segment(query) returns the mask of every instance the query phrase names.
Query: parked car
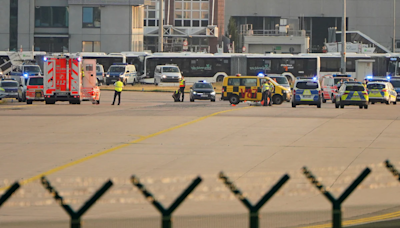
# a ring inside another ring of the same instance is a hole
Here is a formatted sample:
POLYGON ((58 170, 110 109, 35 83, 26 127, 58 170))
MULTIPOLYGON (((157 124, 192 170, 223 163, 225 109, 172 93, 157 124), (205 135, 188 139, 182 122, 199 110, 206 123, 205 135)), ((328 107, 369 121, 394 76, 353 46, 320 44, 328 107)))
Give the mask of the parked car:
POLYGON ((194 102, 196 100, 210 100, 211 102, 215 102, 215 98, 216 94, 212 85, 213 84, 204 81, 200 81, 195 83, 194 83, 192 87, 190 89, 190 102, 194 102))
POLYGON ((100 86, 105 83, 105 74, 103 65, 99 64, 97 64, 96 67, 96 72, 97 82, 99 86, 100 86))

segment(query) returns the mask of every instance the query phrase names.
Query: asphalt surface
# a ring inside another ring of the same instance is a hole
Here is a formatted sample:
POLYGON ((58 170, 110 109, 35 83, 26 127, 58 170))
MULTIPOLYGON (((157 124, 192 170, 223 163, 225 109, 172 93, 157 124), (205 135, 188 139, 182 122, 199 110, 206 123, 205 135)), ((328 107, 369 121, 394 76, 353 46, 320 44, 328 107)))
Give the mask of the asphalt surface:
POLYGON ((21 103, 8 101, 0 105, 0 193, 16 179, 24 184, 0 210, 0 227, 36 227, 66 227, 68 216, 44 189, 38 179, 45 174, 52 184, 74 209, 78 209, 98 189, 111 177, 115 185, 83 216, 87 227, 128 227, 122 224, 134 224, 138 227, 158 227, 160 222, 156 219, 159 213, 130 182, 131 175, 136 175, 165 207, 169 206, 175 199, 198 175, 204 180, 175 212, 176 218, 174 227, 247 227, 247 210, 230 192, 218 178, 219 171, 223 171, 255 204, 286 172, 291 178, 282 188, 261 210, 261 227, 329 227, 331 205, 302 174, 301 168, 306 165, 335 196, 339 196, 367 166, 373 171, 343 204, 343 216, 349 225, 372 222, 400 216, 400 184, 381 163, 387 159, 400 168, 399 138, 400 130, 400 105, 372 104, 368 110, 347 106, 343 109, 336 109, 329 101, 319 109, 314 106, 298 106, 292 109, 289 103, 271 107, 250 106, 247 102, 233 107, 223 101, 212 102, 206 101, 188 102, 174 103, 169 93, 123 92, 121 105, 111 106, 112 92, 106 91, 102 93, 100 105, 93 105, 89 102, 78 105, 63 103, 48 106, 39 101, 30 106, 21 103))

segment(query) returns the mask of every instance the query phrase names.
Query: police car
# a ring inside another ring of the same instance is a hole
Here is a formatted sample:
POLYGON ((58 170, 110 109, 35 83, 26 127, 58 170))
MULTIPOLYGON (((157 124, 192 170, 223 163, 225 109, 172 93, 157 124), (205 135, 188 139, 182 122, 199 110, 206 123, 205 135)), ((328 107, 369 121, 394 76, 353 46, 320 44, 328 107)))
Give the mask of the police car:
POLYGON ((195 83, 194 83, 192 87, 190 89, 190 102, 194 102, 196 100, 210 100, 211 102, 215 102, 215 98, 216 94, 212 85, 212 84, 205 81, 200 81, 195 83))
POLYGON ((375 82, 370 82, 367 84, 367 88, 369 97, 369 101, 373 104, 377 102, 379 102, 389 104, 391 103, 396 104, 397 102, 397 93, 393 86, 390 82, 380 81, 373 81, 375 82))
POLYGON ((397 99, 395 100, 400 101, 400 77, 392 77, 390 80, 390 82, 394 88, 397 93, 397 99))
POLYGON ((360 109, 364 108, 367 109, 368 107, 369 98, 367 90, 361 82, 345 82, 340 88, 337 95, 336 94, 335 103, 335 108, 344 108, 344 106, 351 105, 359 106, 360 109))
POLYGON ((315 105, 318 107, 316 108, 321 108, 322 99, 321 98, 321 87, 317 77, 312 78, 314 79, 300 79, 296 81, 293 90, 293 94, 291 104, 292 102, 292 107, 294 108, 298 105, 315 105))

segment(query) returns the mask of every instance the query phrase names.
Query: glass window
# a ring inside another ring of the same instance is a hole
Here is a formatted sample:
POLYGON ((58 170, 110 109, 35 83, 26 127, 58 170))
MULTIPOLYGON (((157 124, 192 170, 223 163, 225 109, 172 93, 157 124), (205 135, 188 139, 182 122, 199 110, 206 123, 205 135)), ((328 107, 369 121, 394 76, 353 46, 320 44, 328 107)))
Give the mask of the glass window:
POLYGON ((37 73, 39 73, 41 71, 39 66, 25 66, 24 68, 24 72, 37 73))
POLYGON ((318 84, 317 82, 309 81, 305 82, 307 81, 301 81, 303 82, 298 82, 296 85, 297 88, 300 89, 316 89, 318 88, 318 84))
POLYGON ((69 46, 69 38, 55 37, 35 37, 34 39, 34 43, 35 51, 55 52, 68 52, 69 46))
POLYGON ((365 87, 364 89, 364 86, 360 85, 347 85, 346 87, 346 91, 364 91, 365 87))
POLYGON ((257 86, 257 78, 242 78, 241 80, 241 84, 239 85, 248 87, 257 86))
POLYGON ((100 42, 101 41, 83 41, 82 44, 82 51, 85 52, 100 52, 101 47, 100 42))
POLYGON ((82 23, 83 28, 99 28, 101 25, 101 18, 100 7, 83 7, 82 11, 83 15, 82 19, 83 25, 82 23))
POLYGON ((400 80, 392 80, 391 83, 393 86, 393 87, 398 88, 400 88, 400 80))
POLYGON ((385 88, 385 85, 383 84, 379 84, 371 83, 367 85, 367 88, 370 89, 377 89, 381 90, 385 88))
POLYGON ((176 0, 175 3, 175 26, 181 26, 204 27, 208 26, 209 12, 209 0, 202 0, 204 1, 196 0, 188 0, 180 1, 176 0), (182 21, 177 19, 181 19, 182 18, 187 19, 182 21), (204 19, 202 21, 198 20, 200 19, 204 19), (183 12, 181 10, 182 8, 183 12))
POLYGON ((42 77, 38 78, 40 77, 36 78, 30 78, 29 81, 29 85, 43 85, 43 79, 42 77))
POLYGON ((177 10, 181 10, 182 8, 182 2, 175 2, 175 12, 177 10))
POLYGON ((7 82, 3 81, 5 82, 1 82, 1 87, 17 87, 20 85, 16 82, 7 82))
POLYGON ((208 11, 209 10, 209 6, 208 2, 202 2, 201 5, 201 9, 203 10, 207 10, 208 11))
POLYGON ((228 86, 240 86, 240 78, 229 78, 228 81, 228 86))
POLYGON ((211 84, 207 83, 195 83, 193 86, 193 88, 200 88, 207 89, 211 89, 213 88, 211 84))
POLYGON ((119 73, 121 72, 125 72, 125 66, 112 66, 109 68, 109 72, 115 72, 119 73))
POLYGON ((68 27, 69 16, 67 7, 54 7, 40 6, 35 9, 35 27, 68 27))
POLYGON ((162 68, 163 72, 173 72, 171 73, 179 72, 179 69, 176 67, 164 67, 162 68))

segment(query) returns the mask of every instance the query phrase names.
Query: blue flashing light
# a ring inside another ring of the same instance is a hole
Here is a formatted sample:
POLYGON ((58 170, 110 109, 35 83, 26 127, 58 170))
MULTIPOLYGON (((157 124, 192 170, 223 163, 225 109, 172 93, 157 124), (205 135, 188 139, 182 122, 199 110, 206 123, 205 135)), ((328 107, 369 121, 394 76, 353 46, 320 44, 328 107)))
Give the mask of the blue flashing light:
POLYGON ((200 80, 197 82, 202 83, 207 83, 206 80, 200 80))
POLYGON ((257 76, 260 77, 265 77, 265 74, 260 72, 260 74, 259 72, 257 76))
POLYGON ((43 61, 46 62, 47 62, 48 58, 47 57, 43 57, 43 61))
POLYGON ((77 59, 78 62, 81 62, 82 60, 81 56, 80 58, 79 56, 77 59))
POLYGON ((314 79, 312 80, 317 81, 318 79, 318 77, 316 76, 312 78, 314 79))
POLYGON ((24 75, 25 78, 28 78, 28 74, 26 72, 24 75))
POLYGON ((369 75, 365 77, 367 78, 365 79, 370 79, 368 80, 373 79, 373 76, 369 75))

